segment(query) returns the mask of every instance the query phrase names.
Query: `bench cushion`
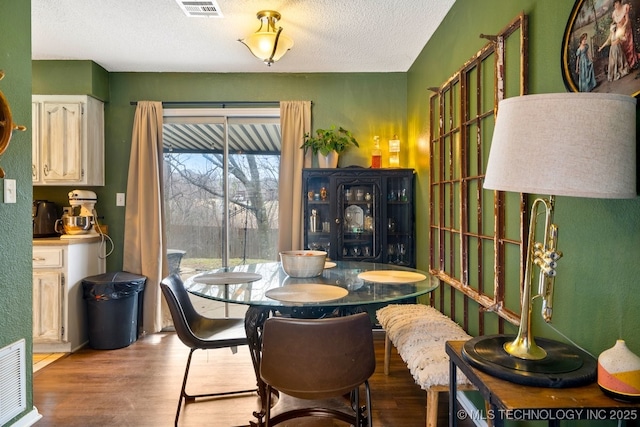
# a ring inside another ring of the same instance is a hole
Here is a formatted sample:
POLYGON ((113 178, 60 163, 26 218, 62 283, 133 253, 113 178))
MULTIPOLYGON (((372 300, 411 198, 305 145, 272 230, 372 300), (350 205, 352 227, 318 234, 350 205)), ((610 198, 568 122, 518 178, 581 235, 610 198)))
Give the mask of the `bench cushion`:
MULTIPOLYGON (((445 342, 453 340, 467 340, 471 338, 458 324, 432 307, 422 304, 392 304, 379 309, 376 313, 377 318, 389 338, 408 367, 415 381, 422 389, 426 390, 435 385, 447 385, 449 381, 449 359, 445 351, 445 342)), ((457 376, 458 384, 467 384, 468 380, 459 370, 457 376)))

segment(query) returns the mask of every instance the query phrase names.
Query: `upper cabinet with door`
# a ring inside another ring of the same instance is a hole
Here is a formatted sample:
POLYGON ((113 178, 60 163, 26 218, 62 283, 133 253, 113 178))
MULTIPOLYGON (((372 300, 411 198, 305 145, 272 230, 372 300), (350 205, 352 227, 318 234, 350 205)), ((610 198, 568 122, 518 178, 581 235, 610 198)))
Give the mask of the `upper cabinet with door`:
POLYGON ((32 100, 32 160, 32 176, 34 185, 73 185, 100 186, 104 185, 104 107, 101 101, 86 95, 33 95, 32 100))
POLYGON ((415 267, 414 186, 414 169, 369 169, 355 167, 339 169, 303 169, 304 206, 304 244, 306 249, 319 249, 327 251, 329 258, 336 260, 387 263, 415 267))

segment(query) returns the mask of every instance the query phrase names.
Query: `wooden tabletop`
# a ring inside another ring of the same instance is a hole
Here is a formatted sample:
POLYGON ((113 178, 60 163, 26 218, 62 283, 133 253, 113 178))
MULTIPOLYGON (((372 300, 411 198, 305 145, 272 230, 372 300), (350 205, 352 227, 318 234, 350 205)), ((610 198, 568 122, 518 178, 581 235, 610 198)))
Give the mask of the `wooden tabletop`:
POLYGON ((478 389, 487 402, 500 412, 501 416, 505 418, 521 418, 528 414, 521 410, 530 410, 529 415, 543 417, 548 416, 552 418, 559 417, 566 419, 595 419, 606 420, 615 419, 640 420, 640 403, 627 403, 614 400, 603 393, 596 382, 585 386, 568 388, 551 388, 527 386, 514 383, 491 376, 473 367, 463 358, 461 353, 465 341, 447 341, 446 346, 446 352, 452 361, 478 389))

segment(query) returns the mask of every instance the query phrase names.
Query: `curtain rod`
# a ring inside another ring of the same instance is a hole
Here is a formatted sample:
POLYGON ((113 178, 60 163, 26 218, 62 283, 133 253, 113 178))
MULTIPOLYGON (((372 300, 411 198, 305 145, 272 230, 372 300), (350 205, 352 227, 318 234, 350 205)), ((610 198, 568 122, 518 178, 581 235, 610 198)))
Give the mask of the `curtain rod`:
MULTIPOLYGON (((169 105, 221 105, 223 109, 228 105, 265 105, 274 104, 279 105, 281 101, 166 101, 162 102, 162 106, 169 105)), ((137 105, 138 101, 131 101, 129 105, 137 105)), ((314 101, 311 101, 312 106, 314 101)))

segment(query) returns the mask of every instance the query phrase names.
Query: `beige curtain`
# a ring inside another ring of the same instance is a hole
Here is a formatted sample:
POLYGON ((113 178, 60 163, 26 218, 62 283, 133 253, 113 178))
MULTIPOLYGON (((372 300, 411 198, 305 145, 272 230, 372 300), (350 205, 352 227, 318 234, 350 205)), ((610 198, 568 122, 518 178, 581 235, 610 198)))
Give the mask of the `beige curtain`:
POLYGON ((302 181, 301 176, 303 167, 311 167, 311 153, 304 154, 304 150, 300 148, 305 133, 309 133, 311 128, 311 101, 280 101, 280 114, 282 138, 282 144, 279 183, 279 232, 278 251, 303 249, 303 229, 302 181))
POLYGON ((168 264, 166 258, 166 248, 163 203, 162 168, 163 164, 162 139, 163 107, 161 102, 139 101, 136 109, 133 128, 128 178, 124 236, 123 269, 129 272, 143 275, 147 277, 144 293, 143 312, 143 328, 145 333, 159 332, 163 327, 161 295, 159 284, 163 277, 168 274, 168 264))

